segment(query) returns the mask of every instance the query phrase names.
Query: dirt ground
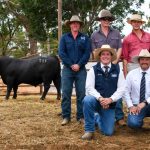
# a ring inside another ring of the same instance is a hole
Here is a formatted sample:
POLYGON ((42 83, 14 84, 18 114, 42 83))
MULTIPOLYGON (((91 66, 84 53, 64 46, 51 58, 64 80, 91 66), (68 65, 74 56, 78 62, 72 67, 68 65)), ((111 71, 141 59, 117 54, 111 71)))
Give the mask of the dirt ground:
POLYGON ((61 126, 62 118, 57 115, 61 112, 60 105, 60 101, 56 100, 56 96, 52 96, 48 95, 45 101, 39 101, 39 95, 36 96, 18 96, 17 100, 4 100, 3 101, 4 97, 0 96, 0 150, 100 150, 109 150, 107 149, 116 150, 150 150, 150 118, 146 118, 145 121, 144 128, 140 131, 136 131, 132 130, 127 127, 120 127, 116 126, 115 133, 112 137, 107 137, 103 135, 97 130, 95 132, 95 139, 91 141, 84 141, 80 139, 84 131, 83 125, 78 123, 75 118, 76 107, 75 106, 75 98, 72 99, 72 118, 71 123, 66 126, 61 126))

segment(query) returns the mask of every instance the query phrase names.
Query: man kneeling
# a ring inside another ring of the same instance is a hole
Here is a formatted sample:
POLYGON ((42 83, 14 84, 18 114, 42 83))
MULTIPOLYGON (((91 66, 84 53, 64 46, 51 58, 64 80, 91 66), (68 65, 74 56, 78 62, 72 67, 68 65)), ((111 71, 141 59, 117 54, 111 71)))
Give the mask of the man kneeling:
POLYGON ((139 63, 140 67, 136 69, 133 70, 127 74, 126 82, 127 82, 126 86, 125 97, 126 102, 129 109, 129 112, 127 122, 128 126, 131 128, 137 129, 142 127, 143 125, 143 119, 146 117, 150 117, 150 54, 148 51, 148 50, 143 49, 138 56, 133 57, 132 61, 136 63, 139 63))
POLYGON ((95 57, 98 61, 98 63, 90 69, 87 75, 86 84, 86 95, 83 101, 83 110, 85 121, 85 133, 82 137, 82 139, 86 140, 90 140, 94 137, 95 125, 95 113, 98 113, 98 118, 97 120, 98 126, 103 134, 109 136, 110 136, 114 133, 115 117, 115 109, 116 101, 120 99, 122 96, 125 90, 125 81, 122 70, 120 69, 118 63, 117 65, 110 63, 116 59, 116 54, 115 50, 108 45, 102 45, 102 47, 95 50, 95 54, 94 52, 95 57))

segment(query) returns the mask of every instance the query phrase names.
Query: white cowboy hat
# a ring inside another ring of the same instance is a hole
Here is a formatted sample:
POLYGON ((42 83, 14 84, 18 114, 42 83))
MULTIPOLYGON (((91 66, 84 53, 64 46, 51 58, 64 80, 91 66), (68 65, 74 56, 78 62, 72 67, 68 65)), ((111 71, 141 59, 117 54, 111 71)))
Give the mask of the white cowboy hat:
POLYGON ((77 15, 73 15, 70 20, 66 20, 65 23, 66 26, 68 26, 73 22, 79 22, 81 26, 84 24, 79 18, 77 15))
POLYGON ((134 63, 138 63, 139 58, 143 57, 148 58, 150 58, 150 54, 148 50, 146 49, 142 49, 139 54, 138 56, 134 56, 132 59, 132 60, 134 63))
POLYGON ((115 49, 112 48, 108 45, 102 45, 102 47, 100 48, 98 48, 93 51, 94 57, 95 60, 99 61, 100 53, 103 51, 109 51, 110 52, 112 56, 112 60, 110 61, 113 61, 117 59, 117 57, 115 49))
POLYGON ((137 14, 134 14, 130 17, 132 18, 127 19, 127 23, 131 24, 131 21, 137 21, 142 22, 143 25, 145 22, 146 21, 142 20, 141 15, 137 14))
POLYGON ((111 14, 109 10, 104 9, 100 11, 100 13, 99 17, 96 18, 97 21, 99 21, 103 18, 108 18, 112 21, 116 20, 115 19, 115 17, 111 14))

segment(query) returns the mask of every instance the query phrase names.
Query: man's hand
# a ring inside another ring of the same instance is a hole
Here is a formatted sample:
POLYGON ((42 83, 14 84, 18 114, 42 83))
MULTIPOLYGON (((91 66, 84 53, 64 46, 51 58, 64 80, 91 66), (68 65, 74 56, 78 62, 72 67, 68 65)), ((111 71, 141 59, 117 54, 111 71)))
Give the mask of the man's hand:
POLYGON ((139 111, 137 106, 131 106, 129 109, 129 113, 134 115, 138 115, 139 111))
POLYGON ((75 64, 71 66, 71 69, 76 72, 79 71, 80 67, 78 64, 75 64))
POLYGON ((140 111, 147 105, 143 102, 142 102, 137 105, 138 109, 138 113, 140 113, 140 111))
POLYGON ((104 109, 108 109, 109 108, 109 104, 113 103, 112 102, 112 99, 110 98, 101 98, 103 97, 99 98, 100 103, 103 108, 104 109))

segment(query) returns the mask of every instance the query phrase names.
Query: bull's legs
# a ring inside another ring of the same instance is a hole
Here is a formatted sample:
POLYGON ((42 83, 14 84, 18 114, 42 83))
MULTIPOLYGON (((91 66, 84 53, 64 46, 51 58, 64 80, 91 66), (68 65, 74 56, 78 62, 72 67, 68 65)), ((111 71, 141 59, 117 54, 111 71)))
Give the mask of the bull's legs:
POLYGON ((14 90, 13 99, 16 99, 17 97, 17 95, 18 85, 14 85, 16 86, 13 86, 13 92, 14 90))
POLYGON ((12 89, 12 86, 10 85, 8 86, 7 84, 7 90, 5 99, 8 100, 12 89))
POLYGON ((50 87, 50 83, 44 83, 44 91, 41 98, 39 99, 44 100, 50 87))
POLYGON ((57 90, 57 100, 60 100, 61 96, 61 77, 59 76, 53 80, 55 86, 57 90))

